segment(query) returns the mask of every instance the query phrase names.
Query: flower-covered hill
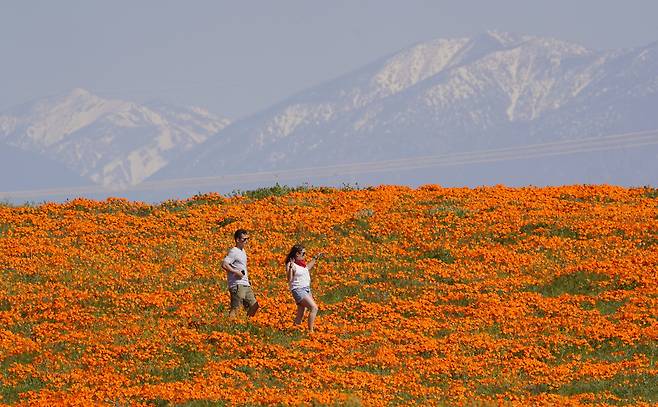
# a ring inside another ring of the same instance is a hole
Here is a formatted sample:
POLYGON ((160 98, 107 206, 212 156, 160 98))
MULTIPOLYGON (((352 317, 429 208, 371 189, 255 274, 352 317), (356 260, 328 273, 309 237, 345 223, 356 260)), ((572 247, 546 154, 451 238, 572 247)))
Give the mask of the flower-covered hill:
POLYGON ((116 199, 99 202, 79 199, 63 204, 44 203, 38 206, 0 206, 0 394, 2 403, 135 404, 219 405, 228 404, 412 405, 495 404, 653 404, 658 402, 658 190, 647 188, 628 189, 608 186, 452 189, 433 186, 414 188, 386 186, 368 189, 271 188, 229 197, 210 195, 152 205, 116 199), (229 320, 225 273, 219 267, 237 228, 249 229, 250 280, 262 308, 253 319, 229 320), (323 250, 327 255, 312 271, 312 289, 320 309, 314 335, 292 324, 296 307, 288 291, 282 261, 292 244, 304 243, 310 255, 323 250))

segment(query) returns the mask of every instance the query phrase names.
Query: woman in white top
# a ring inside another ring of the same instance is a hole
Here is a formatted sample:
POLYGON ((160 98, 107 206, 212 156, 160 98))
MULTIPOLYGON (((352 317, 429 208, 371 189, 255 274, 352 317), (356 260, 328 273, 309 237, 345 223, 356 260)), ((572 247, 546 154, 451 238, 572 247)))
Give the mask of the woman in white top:
POLYGON ((306 309, 309 309, 308 324, 309 332, 313 333, 314 329, 314 322, 318 311, 318 307, 313 298, 310 287, 310 271, 314 266, 323 253, 317 254, 310 262, 306 263, 305 258, 306 252, 304 246, 297 244, 292 247, 285 260, 286 268, 286 274, 289 288, 297 306, 296 318, 294 322, 297 325, 301 324, 306 309))

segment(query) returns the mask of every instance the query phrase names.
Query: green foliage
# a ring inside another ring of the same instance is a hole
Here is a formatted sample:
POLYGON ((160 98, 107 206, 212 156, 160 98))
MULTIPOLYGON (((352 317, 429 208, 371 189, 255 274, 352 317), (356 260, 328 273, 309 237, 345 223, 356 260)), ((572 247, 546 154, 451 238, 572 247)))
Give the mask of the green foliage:
POLYGON ((336 287, 326 292, 320 297, 323 302, 329 304, 335 304, 343 301, 347 298, 352 297, 358 295, 362 287, 359 285, 350 285, 346 286, 342 286, 336 287))
POLYGON ((643 197, 654 199, 658 198, 658 189, 646 186, 643 189, 643 197))
POLYGON ((502 245, 513 245, 518 243, 520 236, 514 233, 510 233, 502 236, 493 236, 491 240, 496 243, 502 245))
POLYGON ((392 374, 392 369, 375 365, 369 364, 364 364, 366 365, 362 365, 356 366, 355 365, 354 370, 359 371, 370 373, 383 376, 387 376, 392 374))
POLYGON ((353 184, 349 183, 342 183, 341 188, 340 186, 339 190, 344 191, 354 191, 361 190, 364 188, 360 186, 359 186, 358 182, 353 184))
POLYGON ((114 314, 117 310, 117 307, 111 297, 103 295, 95 295, 84 301, 85 306, 90 308, 92 311, 92 315, 96 317, 101 317, 114 314))
POLYGON ((445 218, 448 214, 452 214, 458 218, 464 218, 470 215, 470 212, 462 207, 460 203, 454 200, 442 198, 437 201, 425 202, 421 202, 418 204, 425 205, 429 204, 434 205, 429 211, 429 214, 441 218, 445 218))
POLYGON ((12 228, 12 225, 9 223, 0 223, 0 238, 4 237, 12 228))
POLYGON ((45 278, 37 272, 23 272, 13 268, 4 268, 0 270, 2 278, 2 282, 22 283, 33 284, 37 285, 45 282, 45 278))
POLYGON ((151 375, 159 378, 161 382, 176 382, 188 380, 198 373, 207 362, 207 357, 205 353, 191 348, 186 345, 171 345, 170 348, 172 350, 173 356, 179 363, 177 367, 162 369, 154 365, 148 373, 151 375))
POLYGON ((459 245, 463 245, 472 246, 484 244, 490 244, 511 245, 516 244, 520 236, 516 233, 512 233, 503 235, 495 235, 491 230, 487 230, 483 231, 478 231, 469 236, 461 238, 458 242, 459 245))
POLYGON ((474 299, 466 297, 456 299, 452 299, 447 302, 448 304, 457 306, 462 307, 467 307, 473 304, 475 301, 474 299))
POLYGON ((656 366, 658 359, 658 344, 652 342, 630 345, 625 343, 618 339, 608 339, 603 341, 595 341, 582 345, 568 344, 556 345, 551 350, 554 359, 549 361, 551 365, 557 365, 571 362, 576 359, 586 361, 600 361, 614 363, 629 360, 638 355, 644 355, 648 360, 650 366, 656 366))
POLYGON ((302 333, 298 331, 285 331, 268 326, 264 326, 253 324, 247 324, 241 329, 239 325, 235 325, 241 332, 261 338, 269 343, 286 347, 290 346, 293 342, 302 339, 302 333))
POLYGON ((476 389, 476 394, 484 396, 493 396, 508 393, 512 387, 511 384, 507 383, 498 384, 494 383, 495 384, 478 385, 476 389))
POLYGON ((31 364, 34 360, 37 354, 30 352, 26 353, 22 353, 8 356, 3 359, 0 363, 0 373, 5 374, 8 368, 9 368, 15 364, 31 364))
POLYGON ((535 223, 527 224, 521 227, 520 230, 521 233, 533 235, 540 235, 539 231, 543 229, 549 228, 549 225, 545 223, 541 222, 539 223, 535 223))
POLYGON ((21 394, 29 392, 38 392, 45 387, 45 383, 41 379, 30 376, 29 377, 21 381, 15 386, 3 384, 0 384, 0 396, 2 396, 1 402, 8 404, 13 404, 20 401, 21 394))
POLYGON ((325 407, 329 406, 334 407, 362 407, 363 403, 359 397, 349 392, 343 393, 346 397, 346 401, 335 401, 331 404, 327 405, 328 404, 318 402, 315 398, 310 405, 313 407, 325 407))
POLYGON ((555 237, 576 239, 580 238, 578 232, 566 227, 559 227, 555 225, 549 224, 542 222, 537 223, 532 223, 524 225, 520 229, 520 233, 528 235, 542 235, 551 237, 555 237))
POLYGON ((586 393, 600 394, 608 391, 625 402, 619 403, 615 400, 601 400, 609 403, 625 405, 629 401, 652 403, 658 402, 658 375, 647 373, 638 374, 630 373, 628 374, 619 374, 609 379, 603 379, 595 380, 583 379, 574 381, 563 386, 556 390, 555 393, 566 396, 569 396, 586 393))
POLYGON ((186 200, 167 200, 162 202, 152 209, 156 209, 155 208, 169 212, 186 212, 189 208, 197 206, 207 206, 222 205, 224 202, 224 198, 217 194, 212 193, 206 194, 199 193, 186 200))
POLYGON ((579 236, 578 232, 566 227, 561 227, 563 228, 552 228, 549 232, 549 236, 559 237, 562 238, 579 239, 580 236, 579 236))
POLYGON ((455 258, 448 249, 443 248, 439 248, 425 253, 423 257, 426 258, 430 258, 439 260, 444 263, 451 264, 455 262, 455 258))
MULTIPOLYGON (((30 391, 39 391, 45 386, 44 382, 40 379, 29 376, 14 386, 5 384, 0 384, 0 396, 3 396, 0 400, 4 403, 16 403, 19 399, 21 394, 30 391)), ((0 363, 0 375, 7 377, 11 376, 8 369, 17 364, 32 364, 37 354, 33 353, 23 353, 5 357, 0 363)))
POLYGON ((538 292, 545 296, 552 297, 556 297, 564 294, 581 295, 595 295, 605 290, 601 283, 610 280, 607 276, 601 274, 584 271, 578 271, 574 273, 557 276, 551 281, 543 285, 528 287, 529 291, 538 292))
POLYGON ((554 250, 552 249, 540 248, 539 251, 543 253, 545 257, 549 262, 557 264, 559 266, 565 266, 566 262, 562 256, 554 250))
POLYGON ((359 297, 370 303, 388 303, 391 299, 391 294, 390 292, 372 287, 367 286, 359 293, 359 297))
POLYGON ((655 236, 651 236, 643 239, 638 242, 637 245, 638 248, 645 249, 655 245, 658 245, 658 236, 654 237, 655 236))
POLYGON ((417 405, 415 406, 429 405, 433 404, 429 400, 427 395, 423 396, 417 396, 412 394, 408 392, 397 392, 390 405, 396 406, 398 405, 402 406, 417 405))
POLYGON ((602 315, 608 315, 615 314, 619 308, 628 302, 628 299, 624 299, 619 301, 597 301, 594 306, 602 315))
POLYGON ((432 276, 434 282, 442 284, 453 285, 458 281, 451 277, 446 277, 434 275, 435 276, 432 276))
POLYGON ((545 383, 538 383, 540 384, 535 384, 526 386, 525 389, 527 391, 531 394, 534 395, 538 395, 544 393, 549 393, 551 390, 551 386, 545 383))
POLYGON ((615 200, 607 196, 601 196, 597 195, 582 197, 578 197, 568 194, 561 194, 559 199, 570 202, 586 203, 599 204, 610 204, 615 202, 615 200))
POLYGON ((206 194, 198 193, 191 198, 185 201, 185 205, 188 207, 201 206, 207 206, 222 205, 224 202, 224 198, 217 194, 213 193, 206 194))
POLYGON ((338 235, 344 237, 359 235, 363 237, 366 241, 377 244, 386 243, 399 240, 399 235, 392 230, 388 235, 375 234, 370 231, 370 218, 374 215, 374 211, 369 208, 364 208, 356 213, 353 217, 345 222, 333 226, 333 231, 338 235))
POLYGON ((71 209, 82 212, 90 212, 96 214, 112 214, 121 213, 132 216, 139 217, 146 217, 151 215, 155 207, 152 205, 138 202, 134 202, 121 198, 108 198, 107 200, 100 203, 102 204, 91 209, 83 204, 75 204, 70 206, 71 209))
POLYGON ((18 322, 13 324, 8 327, 8 330, 15 334, 20 335, 24 337, 29 338, 33 336, 33 330, 35 323, 22 321, 23 322, 18 322))
POLYGON ((190 401, 189 401, 179 405, 179 406, 184 407, 221 407, 229 405, 224 401, 218 400, 217 401, 211 400, 192 400, 190 401))
POLYGON ((153 211, 153 207, 151 206, 144 206, 142 207, 132 208, 129 210, 123 211, 124 213, 137 217, 147 217, 151 215, 153 211))
POLYGON ((167 407, 171 405, 172 404, 168 401, 160 398, 155 399, 149 400, 149 404, 156 407, 167 407))
POLYGON ((286 185, 281 185, 277 182, 274 186, 270 187, 265 187, 246 191, 236 190, 229 194, 230 197, 241 196, 257 200, 273 196, 278 197, 287 195, 294 192, 298 192, 307 191, 311 189, 308 185, 304 185, 295 187, 291 187, 286 185))

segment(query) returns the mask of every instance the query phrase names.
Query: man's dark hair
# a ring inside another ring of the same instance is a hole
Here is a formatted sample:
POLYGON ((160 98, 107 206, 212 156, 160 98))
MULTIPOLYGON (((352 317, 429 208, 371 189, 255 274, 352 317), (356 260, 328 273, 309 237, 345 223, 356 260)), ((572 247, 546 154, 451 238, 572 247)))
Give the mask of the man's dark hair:
POLYGON ((244 229, 239 229, 235 231, 234 235, 234 239, 236 240, 242 237, 243 235, 248 234, 248 231, 244 229))

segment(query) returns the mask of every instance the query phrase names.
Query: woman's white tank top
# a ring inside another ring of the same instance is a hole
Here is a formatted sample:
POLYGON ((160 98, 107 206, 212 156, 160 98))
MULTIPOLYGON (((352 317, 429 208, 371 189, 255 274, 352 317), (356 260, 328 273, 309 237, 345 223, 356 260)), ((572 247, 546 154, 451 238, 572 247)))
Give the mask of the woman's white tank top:
POLYGON ((308 287, 310 286, 310 273, 307 267, 303 267, 291 261, 288 266, 293 268, 291 269, 294 271, 293 276, 289 284, 289 289, 292 290, 299 288, 308 287))

